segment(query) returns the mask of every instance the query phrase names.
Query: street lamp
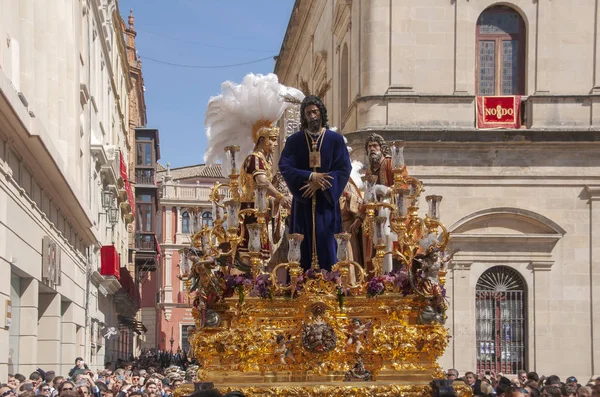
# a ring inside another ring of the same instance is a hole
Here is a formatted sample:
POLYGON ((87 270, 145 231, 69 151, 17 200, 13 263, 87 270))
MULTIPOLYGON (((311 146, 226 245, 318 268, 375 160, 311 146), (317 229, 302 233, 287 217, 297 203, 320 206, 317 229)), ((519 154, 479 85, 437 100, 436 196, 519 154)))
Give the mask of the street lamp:
POLYGON ((108 213, 109 223, 111 224, 111 228, 112 227, 118 223, 119 213, 119 209, 115 207, 112 207, 108 209, 108 213))
POLYGON ((172 353, 173 349, 174 340, 173 333, 173 328, 172 326, 171 336, 169 341, 170 343, 170 350, 172 353))
POLYGON ((102 192, 102 206, 104 210, 108 210, 112 205, 113 201, 113 194, 111 190, 107 187, 102 192))

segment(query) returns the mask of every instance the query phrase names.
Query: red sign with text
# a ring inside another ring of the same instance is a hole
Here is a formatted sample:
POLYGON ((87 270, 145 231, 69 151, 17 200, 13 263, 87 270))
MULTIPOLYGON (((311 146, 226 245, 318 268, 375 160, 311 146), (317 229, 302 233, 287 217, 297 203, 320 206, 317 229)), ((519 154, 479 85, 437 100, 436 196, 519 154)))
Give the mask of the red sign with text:
POLYGON ((514 129, 521 128, 520 120, 521 96, 486 96, 484 97, 477 97, 477 126, 479 129, 494 128, 503 128, 514 129))

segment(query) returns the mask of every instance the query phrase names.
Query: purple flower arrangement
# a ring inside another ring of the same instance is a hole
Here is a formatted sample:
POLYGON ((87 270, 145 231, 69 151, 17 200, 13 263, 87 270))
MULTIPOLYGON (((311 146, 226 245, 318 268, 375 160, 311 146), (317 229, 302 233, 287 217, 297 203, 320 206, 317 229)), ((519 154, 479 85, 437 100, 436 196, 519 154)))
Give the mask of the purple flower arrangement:
POLYGON ((373 298, 384 293, 386 290, 385 281, 387 276, 383 275, 384 276, 379 276, 371 278, 371 279, 367 284, 367 296, 373 298))
POLYGON ((379 276, 373 277, 367 284, 367 296, 372 298, 385 293, 386 291, 397 292, 401 293, 405 296, 411 293, 411 288, 408 271, 404 268, 379 276))
POLYGON ((341 283, 340 275, 338 271, 330 272, 326 270, 322 269, 318 270, 312 269, 308 269, 304 274, 304 279, 308 280, 309 279, 317 279, 319 275, 322 275, 323 279, 330 282, 337 284, 341 283))
POLYGON ((251 296, 257 296, 264 299, 272 299, 272 282, 270 274, 261 274, 254 280, 253 288, 250 293, 251 296))
POLYGON ((233 296, 236 291, 240 294, 240 289, 243 293, 243 287, 248 287, 253 285, 253 281, 252 276, 248 273, 239 274, 235 275, 227 275, 219 271, 216 274, 217 278, 224 280, 225 286, 223 292, 223 297, 225 298, 233 296))
POLYGON ((407 269, 404 267, 400 269, 392 271, 387 275, 390 283, 394 291, 402 293, 404 296, 409 295, 412 291, 410 283, 409 276, 407 269))
MULTIPOLYGON (((244 299, 244 291, 250 289, 250 296, 259 297, 265 299, 272 299, 273 295, 273 280, 271 274, 262 274, 254 279, 250 273, 246 273, 234 275, 227 275, 221 272, 216 272, 216 277, 222 280, 223 291, 222 296, 224 298, 232 297, 236 292, 239 296, 240 304, 244 299)), ((406 267, 383 275, 371 278, 368 282, 366 288, 367 296, 372 298, 383 294, 387 291, 401 293, 405 296, 411 294, 411 285, 406 267)), ((298 293, 302 291, 306 282, 320 278, 337 286, 337 293, 340 306, 343 306, 345 296, 350 293, 342 287, 339 271, 331 272, 324 270, 318 270, 310 269, 297 278, 294 297, 298 296, 298 293)), ((445 290, 442 286, 442 298, 445 297, 445 290)), ((291 295, 287 290, 286 295, 291 295)))

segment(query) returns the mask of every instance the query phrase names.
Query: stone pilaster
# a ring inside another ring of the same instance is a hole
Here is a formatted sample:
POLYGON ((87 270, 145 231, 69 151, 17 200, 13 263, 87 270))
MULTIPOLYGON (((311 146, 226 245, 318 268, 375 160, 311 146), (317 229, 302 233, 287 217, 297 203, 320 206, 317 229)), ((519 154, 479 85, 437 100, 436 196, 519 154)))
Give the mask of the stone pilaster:
POLYGON ((178 233, 182 234, 182 209, 181 207, 177 207, 177 229, 178 233))
POLYGON ((452 336, 451 343, 452 367, 457 367, 458 363, 462 363, 465 368, 457 368, 462 373, 475 367, 476 363, 475 324, 475 303, 473 287, 477 281, 471 280, 472 274, 471 269, 472 265, 472 261, 468 260, 458 260, 454 259, 452 263, 447 275, 446 284, 450 283, 452 292, 449 303, 450 307, 448 314, 448 325, 452 336))
POLYGON ((39 367, 38 360, 38 312, 39 284, 36 279, 28 278, 21 278, 20 315, 19 359, 19 372, 28 374, 34 371, 39 367))
POLYGON ((173 229, 172 214, 172 208, 173 207, 169 206, 165 208, 165 244, 172 244, 173 229))
POLYGON ((590 351, 591 357, 591 373, 596 377, 600 372, 600 277, 600 186, 591 187, 587 186, 586 189, 589 199, 590 213, 590 261, 590 275, 589 279, 591 292, 590 312, 591 318, 592 343, 590 351))
POLYGON ((540 373, 551 373, 555 364, 555 358, 554 353, 551 349, 553 342, 553 336, 552 327, 548 319, 550 316, 550 301, 553 299, 552 292, 551 268, 553 263, 546 261, 542 262, 531 262, 531 268, 533 271, 533 284, 530 290, 533 296, 533 307, 529 314, 530 318, 530 324, 533 324, 533 337, 529 342, 533 349, 533 355, 529 367, 531 371, 536 371, 540 373))
POLYGON ((164 299, 164 303, 173 303, 172 296, 172 286, 171 282, 172 274, 172 250, 168 250, 165 252, 164 281, 164 292, 165 294, 164 299))
POLYGON ((61 352, 61 302, 60 295, 56 293, 40 294, 39 304, 38 339, 38 362, 40 367, 45 368, 58 368, 60 362, 61 352))
POLYGON ((59 373, 68 374, 68 371, 73 367, 75 359, 78 355, 77 327, 75 321, 75 304, 71 302, 62 302, 62 335, 61 342, 62 366, 59 373))

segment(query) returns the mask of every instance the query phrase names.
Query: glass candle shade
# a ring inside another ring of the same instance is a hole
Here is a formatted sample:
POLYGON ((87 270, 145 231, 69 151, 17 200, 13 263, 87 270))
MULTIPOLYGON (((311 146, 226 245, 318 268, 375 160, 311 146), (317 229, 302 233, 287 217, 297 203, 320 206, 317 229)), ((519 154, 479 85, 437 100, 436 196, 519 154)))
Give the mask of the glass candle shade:
POLYGON ((301 234, 295 233, 288 236, 289 247, 288 254, 288 262, 300 262, 301 258, 301 244, 303 240, 304 236, 301 234))
POLYGON ((426 196, 426 198, 428 205, 428 216, 430 219, 439 220, 440 212, 439 213, 440 207, 440 203, 442 199, 442 196, 436 195, 428 195, 430 196, 426 196))
POLYGON ((400 169, 404 168, 405 164, 403 151, 404 149, 404 141, 393 141, 390 147, 392 156, 392 169, 400 169))
POLYGON ((343 262, 348 260, 348 253, 349 241, 351 237, 351 233, 340 233, 334 235, 337 245, 337 258, 338 262, 343 262))
POLYGON ((417 204, 418 200, 416 196, 412 194, 409 194, 406 199, 407 205, 409 207, 417 207, 417 204))
POLYGON ((375 188, 376 183, 377 179, 377 176, 371 175, 372 176, 363 177, 364 187, 365 191, 364 196, 364 200, 367 204, 371 203, 375 203, 377 202, 377 198, 375 188))
POLYGON ((408 185, 409 190, 409 194, 415 196, 416 196, 417 192, 416 182, 415 184, 415 182, 411 180, 408 185))
POLYGON ((210 250, 209 237, 208 231, 204 231, 201 235, 201 246, 203 254, 206 255, 208 254, 210 250))
POLYGON ((239 151, 240 147, 236 145, 231 145, 224 148, 227 159, 227 164, 224 168, 230 173, 227 175, 239 175, 238 156, 239 151))
POLYGON ((191 231, 193 235, 201 229, 201 222, 198 213, 197 214, 195 210, 193 210, 189 212, 191 217, 191 231))
POLYGON ((249 252, 258 253, 261 249, 261 226, 257 223, 253 223, 251 224, 247 224, 246 227, 248 231, 249 236, 248 241, 248 248, 249 252))
POLYGON ((213 202, 212 205, 212 214, 213 220, 222 220, 223 218, 223 208, 213 202))
POLYGON ((378 216, 374 218, 373 237, 373 244, 376 246, 385 245, 386 243, 385 226, 387 219, 386 217, 378 216))
POLYGON ((233 199, 225 200, 224 203, 227 213, 227 220, 228 228, 239 228, 239 202, 233 199))
POLYGON ((264 184, 259 184, 256 186, 255 195, 255 207, 259 212, 263 212, 263 213, 267 211, 267 189, 268 185, 264 184))
POLYGON ((395 204, 394 212, 395 217, 406 217, 408 213, 407 198, 409 194, 409 189, 399 189, 394 191, 394 206, 395 204))
POLYGON ((187 277, 189 274, 191 269, 190 268, 190 261, 189 261, 185 252, 182 252, 181 256, 180 265, 180 270, 181 276, 187 277))

